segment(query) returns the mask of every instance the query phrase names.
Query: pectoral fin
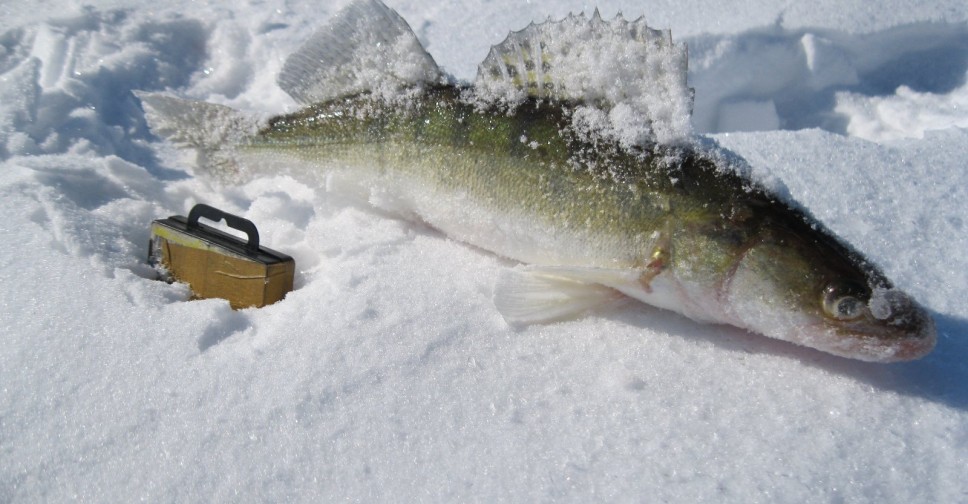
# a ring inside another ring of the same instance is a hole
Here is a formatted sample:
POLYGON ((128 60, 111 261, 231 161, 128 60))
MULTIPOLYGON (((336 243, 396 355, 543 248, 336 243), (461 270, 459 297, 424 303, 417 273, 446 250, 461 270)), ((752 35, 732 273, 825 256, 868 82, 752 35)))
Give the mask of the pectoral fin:
POLYGON ((505 270, 500 276, 495 287, 494 298, 495 306, 509 324, 516 325, 524 325, 547 322, 577 317, 591 309, 623 297, 620 292, 595 281, 600 275, 591 269, 546 268, 519 267, 505 270))

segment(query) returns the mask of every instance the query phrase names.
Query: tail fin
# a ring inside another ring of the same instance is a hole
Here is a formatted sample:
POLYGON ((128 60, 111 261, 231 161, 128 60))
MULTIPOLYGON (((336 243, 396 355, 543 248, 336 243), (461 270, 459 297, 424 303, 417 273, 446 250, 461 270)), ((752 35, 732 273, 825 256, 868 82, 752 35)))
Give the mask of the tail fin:
POLYGON ((225 106, 205 102, 182 99, 159 93, 135 92, 136 96, 141 100, 148 125, 153 133, 172 142, 177 146, 195 149, 197 153, 196 163, 198 168, 205 172, 223 180, 237 180, 242 174, 242 170, 237 161, 237 147, 257 131, 257 123, 240 112, 225 106))

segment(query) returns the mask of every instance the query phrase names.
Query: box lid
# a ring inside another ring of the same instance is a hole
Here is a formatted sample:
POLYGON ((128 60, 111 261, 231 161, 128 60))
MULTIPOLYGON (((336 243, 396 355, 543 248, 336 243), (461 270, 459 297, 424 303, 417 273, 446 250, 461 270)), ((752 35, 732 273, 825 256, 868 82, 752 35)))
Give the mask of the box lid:
POLYGON ((292 261, 290 256, 260 245, 258 231, 252 222, 203 204, 199 204, 192 208, 187 218, 183 216, 174 216, 153 221, 153 233, 158 234, 169 240, 187 246, 202 246, 206 248, 217 248, 226 253, 266 264, 271 264, 292 261), (216 222, 225 220, 229 227, 245 232, 248 239, 243 239, 197 221, 201 216, 216 222))

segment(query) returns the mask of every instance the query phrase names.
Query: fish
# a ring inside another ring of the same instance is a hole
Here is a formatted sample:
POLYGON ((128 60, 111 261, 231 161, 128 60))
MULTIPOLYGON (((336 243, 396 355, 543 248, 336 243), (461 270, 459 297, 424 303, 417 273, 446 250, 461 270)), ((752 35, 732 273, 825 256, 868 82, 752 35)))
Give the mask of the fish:
POLYGON ((725 324, 846 358, 875 362, 906 361, 926 356, 936 344, 935 324, 926 309, 892 283, 879 268, 789 196, 755 178, 742 158, 689 130, 693 91, 687 84, 687 49, 667 32, 649 28, 643 18, 603 20, 597 11, 529 25, 490 49, 473 82, 461 82, 442 71, 401 16, 378 0, 355 0, 287 59, 276 81, 302 108, 266 120, 220 105, 155 93, 137 93, 153 134, 195 152, 197 171, 229 183, 284 172, 322 189, 356 196, 374 207, 432 226, 447 236, 515 262, 494 279, 493 306, 514 327, 582 317, 617 299, 630 298, 704 323, 725 324))

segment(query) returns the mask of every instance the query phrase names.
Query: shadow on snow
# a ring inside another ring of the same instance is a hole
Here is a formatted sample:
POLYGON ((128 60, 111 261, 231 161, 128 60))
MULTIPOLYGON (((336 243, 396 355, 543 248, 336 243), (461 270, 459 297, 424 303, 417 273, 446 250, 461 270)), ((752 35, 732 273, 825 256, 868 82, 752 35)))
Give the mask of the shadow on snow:
POLYGON ((726 351, 747 354, 763 354, 785 357, 811 367, 815 367, 868 384, 876 389, 924 399, 961 410, 968 410, 968 319, 933 313, 938 328, 938 344, 933 352, 920 360, 900 363, 872 363, 839 357, 809 348, 752 333, 729 326, 700 324, 668 311, 647 307, 630 310, 628 306, 603 309, 598 315, 647 330, 668 332, 674 337, 703 340, 726 351))

